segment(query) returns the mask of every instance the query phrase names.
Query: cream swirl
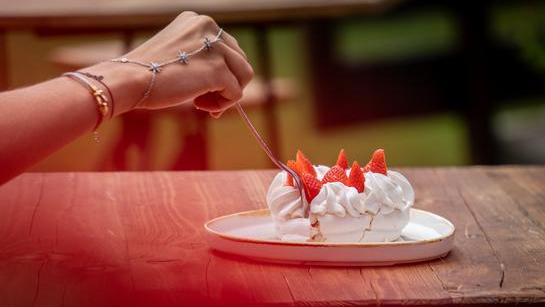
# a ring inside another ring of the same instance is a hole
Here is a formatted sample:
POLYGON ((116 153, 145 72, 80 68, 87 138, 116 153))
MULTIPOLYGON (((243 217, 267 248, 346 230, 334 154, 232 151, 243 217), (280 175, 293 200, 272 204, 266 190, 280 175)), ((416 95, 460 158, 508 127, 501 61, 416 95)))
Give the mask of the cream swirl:
POLYGON ((380 209, 382 214, 388 214, 395 210, 405 211, 413 205, 415 196, 413 188, 405 177, 396 171, 388 171, 387 176, 382 174, 369 172, 365 173, 365 185, 364 198, 365 208, 374 214, 380 209))
POLYGON ((305 241, 309 239, 311 226, 308 218, 303 218, 301 198, 297 189, 291 186, 285 186, 286 176, 286 172, 280 172, 275 177, 268 190, 266 199, 274 222, 277 235, 281 240, 292 241, 305 241))
MULTIPOLYGON (((297 190, 293 187, 284 185, 287 174, 284 172, 279 172, 274 178, 267 192, 267 203, 274 218, 284 220, 301 217, 303 216, 301 199, 297 190)), ((314 167, 317 173, 317 176, 320 180, 329 169, 329 167, 320 165, 314 167)))
POLYGON ((279 172, 274 178, 268 190, 266 200, 272 215, 275 219, 279 219, 284 221, 290 219, 303 217, 301 198, 298 191, 293 187, 284 185, 286 178, 286 172, 279 172))
POLYGON ((318 165, 313 168, 316 170, 317 175, 317 179, 322 180, 322 179, 327 172, 328 170, 329 172, 330 167, 322 165, 318 165))
POLYGON ((331 214, 335 215, 339 217, 343 217, 347 214, 353 217, 357 217, 366 212, 360 195, 356 189, 352 187, 349 187, 339 182, 331 182, 323 185, 318 195, 311 201, 310 208, 311 212, 318 215, 331 214))

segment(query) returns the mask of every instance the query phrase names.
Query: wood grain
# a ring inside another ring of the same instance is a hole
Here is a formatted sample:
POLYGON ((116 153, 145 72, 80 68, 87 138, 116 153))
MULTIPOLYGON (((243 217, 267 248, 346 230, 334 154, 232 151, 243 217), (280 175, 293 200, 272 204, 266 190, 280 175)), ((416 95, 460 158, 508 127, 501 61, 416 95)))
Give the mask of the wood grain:
POLYGON ((454 250, 445 258, 430 262, 382 268, 335 268, 270 264, 251 261, 209 250, 202 225, 208 219, 226 214, 265 207, 264 194, 275 171, 106 173, 72 173, 24 174, 0 188, 0 306, 193 306, 308 305, 331 306, 362 305, 444 305, 451 304, 478 305, 526 303, 539 305, 545 302, 545 167, 510 167, 434 168, 402 169, 417 191, 416 207, 432 211, 450 219, 457 227, 454 250))

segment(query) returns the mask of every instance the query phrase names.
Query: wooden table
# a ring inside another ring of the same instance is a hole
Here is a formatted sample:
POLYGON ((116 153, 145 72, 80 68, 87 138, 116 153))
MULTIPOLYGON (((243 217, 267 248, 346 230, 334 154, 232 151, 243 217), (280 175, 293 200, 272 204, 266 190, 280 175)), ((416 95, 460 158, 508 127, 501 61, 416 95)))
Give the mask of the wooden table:
POLYGON ((234 212, 265 207, 264 196, 274 171, 107 173, 43 173, 25 174, 0 188, 0 306, 178 306, 215 305, 219 302, 229 305, 375 305, 423 305, 517 303, 545 304, 545 167, 474 167, 469 168, 423 168, 402 170, 413 184, 417 196, 416 207, 432 211, 450 219, 457 227, 454 250, 445 258, 431 262, 380 268, 333 268, 277 265, 249 261, 209 251, 202 225, 207 219, 234 212))

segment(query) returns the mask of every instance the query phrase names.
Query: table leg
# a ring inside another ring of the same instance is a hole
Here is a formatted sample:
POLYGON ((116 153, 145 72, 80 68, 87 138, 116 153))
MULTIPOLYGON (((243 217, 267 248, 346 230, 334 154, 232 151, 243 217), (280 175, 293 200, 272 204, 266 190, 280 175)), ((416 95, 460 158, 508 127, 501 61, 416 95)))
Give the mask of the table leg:
POLYGON ((132 31, 125 31, 122 36, 123 48, 123 52, 126 53, 130 51, 134 42, 134 32, 132 31))
POLYGON ((316 110, 316 116, 315 120, 319 128, 324 128, 343 122, 346 117, 346 112, 331 112, 331 101, 334 101, 333 97, 344 97, 349 96, 342 93, 337 93, 332 90, 339 87, 338 83, 345 83, 347 78, 341 72, 343 68, 335 63, 335 48, 336 44, 334 40, 335 36, 334 31, 336 24, 336 20, 328 20, 318 19, 305 24, 305 54, 308 60, 309 76, 311 87, 313 106, 316 110))
POLYGON ((469 138, 472 163, 477 164, 494 164, 498 163, 499 144, 492 128, 493 102, 490 91, 489 76, 489 56, 491 47, 490 30, 489 32, 490 18, 488 18, 487 6, 483 1, 478 4, 472 3, 469 8, 466 4, 458 3, 454 7, 457 14, 462 40, 463 49, 462 54, 466 62, 465 72, 467 76, 467 102, 463 114, 469 129, 469 138))
MULTIPOLYGON (((268 144, 271 150, 275 156, 281 159, 279 155, 281 151, 278 133, 276 110, 277 99, 272 88, 272 69, 271 64, 272 60, 270 52, 271 46, 268 37, 269 32, 266 26, 260 25, 255 28, 257 37, 257 41, 256 45, 258 57, 257 63, 265 86, 265 102, 264 106, 266 131, 268 144)), ((274 165, 271 161, 271 165, 274 166, 274 165)))
POLYGON ((127 164, 128 154, 129 150, 134 146, 139 152, 137 164, 134 166, 136 170, 150 170, 151 158, 150 147, 149 145, 152 138, 151 133, 151 117, 148 111, 144 110, 136 110, 122 115, 122 129, 120 138, 114 148, 112 157, 114 170, 129 170, 129 165, 127 164))
POLYGON ((207 112, 190 110, 181 112, 181 116, 184 116, 185 122, 180 120, 180 136, 183 136, 184 140, 182 149, 178 155, 176 160, 170 169, 177 170, 205 170, 209 168, 208 161, 208 118, 209 116, 207 112), (189 124, 193 124, 189 120, 195 120, 195 128, 188 132, 188 128, 189 124))
MULTIPOLYGON (((121 116, 122 124, 122 135, 118 145, 114 154, 115 160, 115 168, 118 170, 125 170, 127 166, 126 163, 128 149, 134 144, 139 152, 137 170, 149 170, 151 163, 151 149, 149 145, 151 140, 152 116, 149 111, 138 111, 136 112, 130 112, 121 116)), ((134 42, 134 31, 124 31, 122 36, 124 53, 126 53, 130 51, 134 42)))

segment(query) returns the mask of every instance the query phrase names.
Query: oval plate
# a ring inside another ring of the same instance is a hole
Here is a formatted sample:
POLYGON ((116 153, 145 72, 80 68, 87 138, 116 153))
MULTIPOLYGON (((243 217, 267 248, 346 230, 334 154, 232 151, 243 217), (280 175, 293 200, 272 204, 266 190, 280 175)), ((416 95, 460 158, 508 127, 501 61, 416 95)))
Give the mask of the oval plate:
POLYGON ((381 266, 424 261, 446 256, 453 246, 455 228, 453 224, 445 218, 423 210, 411 208, 409 224, 404 229, 400 240, 393 242, 361 243, 309 242, 301 242, 281 241, 275 237, 274 225, 268 209, 248 211, 224 216, 210 220, 204 226, 207 231, 210 247, 219 251, 242 256, 256 260, 279 263, 307 265, 342 266, 381 266))

